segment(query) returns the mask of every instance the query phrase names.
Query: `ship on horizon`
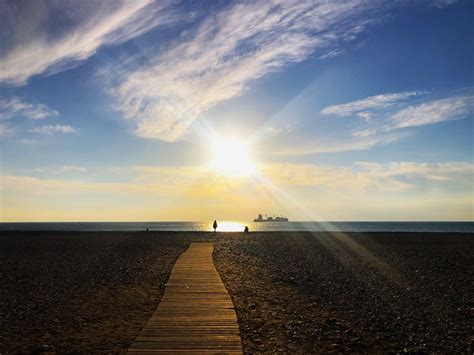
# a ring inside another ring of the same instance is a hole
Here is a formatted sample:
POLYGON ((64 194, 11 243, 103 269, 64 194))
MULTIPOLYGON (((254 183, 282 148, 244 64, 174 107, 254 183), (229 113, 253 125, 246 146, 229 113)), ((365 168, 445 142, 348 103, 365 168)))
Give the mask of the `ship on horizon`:
POLYGON ((267 215, 266 214, 264 219, 262 214, 259 214, 257 218, 252 221, 257 222, 287 222, 289 221, 288 218, 281 216, 273 216, 267 217, 267 215))

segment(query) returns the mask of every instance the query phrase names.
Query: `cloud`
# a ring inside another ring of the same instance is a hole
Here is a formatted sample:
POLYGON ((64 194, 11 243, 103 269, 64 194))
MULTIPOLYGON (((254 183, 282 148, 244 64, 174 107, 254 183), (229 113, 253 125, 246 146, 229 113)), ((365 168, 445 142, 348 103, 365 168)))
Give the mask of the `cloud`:
MULTIPOLYGON (((340 144, 328 146, 334 151, 361 150, 371 148, 376 145, 389 143, 400 139, 403 135, 395 131, 402 128, 428 125, 450 120, 461 119, 466 117, 473 112, 474 96, 465 95, 433 100, 427 92, 419 91, 375 95, 367 98, 339 105, 334 105, 326 107, 320 112, 324 115, 332 115, 336 117, 354 117, 361 118, 366 124, 358 125, 358 129, 351 133, 352 137, 347 138, 340 144), (415 95, 418 103, 414 104, 412 100, 415 95)), ((320 147, 311 142, 309 147, 290 147, 291 151, 306 151, 321 152, 320 147)), ((328 148, 323 146, 323 151, 328 148)))
POLYGON ((381 2, 356 1, 276 1, 272 2, 258 1, 233 4, 216 13, 212 13, 192 31, 158 53, 147 57, 146 64, 133 71, 122 68, 113 67, 101 74, 111 77, 110 94, 117 99, 117 109, 136 124, 136 132, 139 136, 173 141, 183 136, 191 125, 200 115, 221 102, 242 94, 251 82, 271 72, 277 71, 291 63, 300 62, 316 52, 327 55, 337 52, 342 44, 354 39, 370 25, 380 20, 388 6, 381 2))
POLYGON ((443 8, 451 5, 457 2, 457 0, 432 0, 433 7, 434 6, 439 8, 443 8))
POLYGON ((402 177, 406 178, 413 177, 421 177, 427 180, 434 181, 454 181, 474 187, 472 177, 474 174, 474 164, 465 162, 428 163, 402 162, 398 162, 383 164, 375 163, 359 162, 354 164, 373 176, 384 177, 402 177))
POLYGON ((4 136, 12 132, 12 130, 6 125, 2 123, 0 123, 0 136, 4 136))
POLYGON ((22 7, 13 2, 0 4, 0 11, 7 20, 5 27, 5 44, 7 48, 3 48, 4 55, 0 56, 0 82, 16 85, 24 85, 31 76, 43 73, 48 74, 55 73, 74 66, 94 54, 100 46, 123 42, 146 32, 160 24, 170 22, 173 18, 173 14, 164 10, 170 5, 167 1, 155 2, 151 0, 121 0, 112 2, 100 1, 84 1, 80 3, 68 1, 52 2, 35 1, 22 7), (52 27, 52 17, 60 18, 64 23, 59 24, 54 22, 59 28, 52 27))
POLYGON ((257 213, 246 210, 235 211, 235 206, 247 206, 251 209, 263 209, 263 204, 271 205, 272 201, 250 184, 243 189, 240 183, 230 183, 220 180, 192 180, 194 176, 175 174, 175 181, 167 180, 167 176, 156 173, 153 181, 138 180, 126 182, 98 182, 52 178, 39 178, 27 176, 6 175, 0 176, 0 204, 5 207, 0 215, 1 221, 53 221, 142 220, 205 220, 218 215, 221 219, 244 218, 257 213), (251 205, 247 203, 251 199, 256 199, 251 205))
POLYGON ((373 113, 365 111, 361 112, 357 112, 357 116, 362 119, 366 121, 370 121, 373 116, 373 113))
POLYGON ((0 99, 0 120, 3 120, 15 117, 25 117, 32 120, 39 120, 44 119, 48 117, 54 117, 59 115, 58 111, 54 110, 43 104, 31 103, 17 97, 13 97, 6 99, 0 99))
POLYGON ((279 124, 277 123, 274 125, 270 126, 270 125, 263 127, 263 133, 267 133, 271 136, 276 135, 283 133, 287 134, 294 130, 297 125, 296 121, 290 121, 292 122, 287 122, 283 124, 279 124))
POLYGON ((54 125, 45 125, 37 127, 34 128, 29 131, 33 133, 52 135, 50 134, 57 133, 70 134, 74 134, 79 133, 77 129, 69 125, 63 125, 58 124, 54 125))
MULTIPOLYGON (((367 218, 383 220, 392 219, 472 219, 473 204, 471 196, 473 185, 474 164, 466 162, 453 162, 429 164, 410 162, 395 162, 383 164, 367 162, 360 162, 346 166, 337 166, 310 164, 261 164, 257 168, 262 178, 228 179, 203 168, 189 166, 177 167, 147 166, 120 167, 120 182, 100 177, 100 181, 59 178, 51 168, 43 169, 51 176, 37 177, 9 174, 0 175, 0 201, 5 208, 0 218, 4 220, 104 220, 108 219, 147 220, 186 220, 200 218, 205 220, 217 215, 223 218, 250 218, 259 211, 280 206, 284 212, 290 200, 301 208, 311 207, 311 214, 330 216, 334 219, 350 220, 367 218), (238 212, 234 209, 236 205, 241 206, 238 212)), ((93 174, 86 174, 83 178, 91 178, 93 174)))
POLYGON ((409 91, 411 92, 392 93, 376 95, 359 100, 343 104, 328 106, 321 110, 322 115, 332 115, 338 117, 347 117, 355 114, 364 119, 369 119, 372 114, 368 110, 379 110, 387 108, 414 96, 422 94, 424 92, 416 91, 409 91))
POLYGON ((71 173, 83 173, 88 171, 89 170, 85 167, 79 166, 70 166, 66 165, 64 166, 56 167, 56 170, 55 168, 54 173, 58 174, 71 173))
MULTIPOLYGON (((474 163, 465 162, 426 163, 406 162, 377 163, 367 162, 357 162, 347 166, 340 166, 309 164, 281 163, 266 163, 257 165, 257 173, 266 177, 274 184, 281 187, 322 187, 326 189, 340 189, 358 191, 398 191, 415 188, 421 182, 415 178, 420 178, 429 184, 441 184, 449 181, 454 182, 459 186, 473 186, 474 163)), ((9 175, 2 175, 9 178, 1 188, 22 189, 26 188, 36 190, 38 194, 45 193, 47 188, 52 192, 62 192, 55 188, 59 186, 64 190, 68 190, 73 187, 77 193, 84 191, 99 192, 103 191, 116 192, 134 192, 170 195, 181 194, 200 189, 207 192, 206 186, 210 187, 214 186, 218 193, 225 193, 225 189, 240 191, 245 190, 248 186, 262 184, 250 177, 241 179, 228 179, 206 168, 191 166, 168 167, 158 166, 136 166, 134 167, 120 167, 119 171, 133 172, 129 177, 130 181, 120 182, 102 182, 71 180, 60 180, 56 178, 9 175), (40 185, 46 189, 36 189, 40 185)), ((37 169, 41 172, 57 175, 68 172, 87 172, 88 168, 77 166, 62 166, 37 169)), ((194 196, 202 194, 193 191, 194 196)))
POLYGON ((265 175, 269 177, 272 182, 281 187, 289 188, 293 186, 305 187, 321 187, 327 190, 339 190, 362 191, 368 190, 377 191, 398 191, 413 188, 410 184, 395 180, 388 177, 372 176, 371 172, 357 172, 351 167, 342 167, 307 164, 266 164, 261 167, 265 175))
POLYGON ((402 128, 416 126, 428 125, 450 120, 460 119, 473 112, 472 110, 474 101, 474 96, 461 96, 455 97, 432 101, 405 108, 391 116, 392 125, 390 129, 402 128))
POLYGON ((344 53, 344 50, 339 48, 332 50, 320 56, 320 59, 326 59, 338 56, 344 53))
POLYGON ((83 173, 88 171, 89 170, 85 167, 81 166, 64 165, 62 166, 58 166, 43 168, 36 168, 31 170, 31 171, 39 173, 47 173, 55 175, 60 175, 70 173, 83 173))
MULTIPOLYGON (((0 136, 9 134, 13 132, 15 127, 13 129, 10 121, 15 118, 25 118, 33 121, 37 121, 53 117, 59 116, 59 112, 43 104, 29 102, 18 97, 0 99, 0 136)), ((77 130, 71 126, 67 125, 61 125, 57 124, 55 125, 43 125, 29 130, 30 132, 42 134, 63 133, 77 133, 77 130)))
MULTIPOLYGON (((402 190, 414 188, 418 181, 409 179, 421 178, 432 183, 442 183, 448 181, 453 181, 460 185, 464 184, 468 186, 474 185, 470 177, 474 174, 474 164, 466 162, 431 163, 397 162, 387 163, 357 162, 347 166, 320 165, 315 164, 275 163, 262 163, 257 166, 257 173, 268 178, 273 183, 282 187, 297 187, 306 186, 343 189, 356 191, 363 190, 385 191, 392 190, 402 190)), ((229 179, 216 173, 208 168, 193 166, 137 166, 116 168, 118 172, 128 172, 129 181, 119 182, 104 182, 69 180, 60 180, 48 178, 48 173, 52 176, 70 172, 85 172, 89 171, 86 167, 78 166, 59 166, 34 169, 36 172, 42 172, 47 174, 42 178, 27 176, 5 175, 12 179, 10 187, 36 189, 36 184, 43 184, 43 187, 56 191, 55 185, 67 190, 71 187, 76 187, 80 190, 96 192, 104 191, 119 192, 138 192, 170 195, 202 189, 206 190, 205 186, 214 187, 221 193, 227 188, 232 189, 236 188, 240 191, 250 185, 261 184, 251 177, 240 179, 229 179), (16 179, 31 182, 25 184, 15 183, 16 179)), ((38 189, 37 193, 45 193, 44 189, 38 189)))
POLYGON ((377 130, 376 129, 372 129, 368 128, 370 129, 366 129, 358 131, 352 133, 353 136, 358 137, 367 137, 375 135, 377 132, 377 130))
POLYGON ((308 164, 265 164, 259 167, 264 175, 268 176, 272 182, 281 187, 288 188, 297 186, 302 187, 317 187, 329 191, 347 191, 352 193, 361 192, 379 193, 384 192, 402 192, 412 190, 422 191, 428 189, 448 190, 453 187, 460 188, 469 193, 474 187, 472 180, 474 173, 474 164, 462 162, 433 163, 433 164, 409 162, 396 162, 383 164, 375 163, 359 162, 345 167, 308 164), (451 183, 451 187, 442 186, 446 183, 451 183))
POLYGON ((278 155, 287 155, 291 156, 320 154, 329 153, 336 153, 352 151, 360 151, 370 149, 377 145, 392 143, 401 139, 404 135, 396 133, 386 134, 388 133, 375 134, 379 131, 364 130, 352 134, 352 136, 329 141, 327 140, 304 139, 298 138, 295 142, 290 142, 282 148, 277 147, 272 151, 278 155))

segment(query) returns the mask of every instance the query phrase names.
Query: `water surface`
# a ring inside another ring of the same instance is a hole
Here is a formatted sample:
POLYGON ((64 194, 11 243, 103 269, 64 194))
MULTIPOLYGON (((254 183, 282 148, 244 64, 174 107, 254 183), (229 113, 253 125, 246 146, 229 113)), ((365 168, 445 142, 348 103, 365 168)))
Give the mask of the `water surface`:
MULTIPOLYGON (((249 227, 250 231, 333 231, 356 232, 413 232, 474 233, 474 222, 349 222, 263 222, 225 221, 218 221, 218 232, 243 231, 245 226, 249 227)), ((72 222, 64 223, 60 222, 30 223, 0 223, 0 231, 12 230, 33 231, 142 231, 147 229, 151 231, 212 231, 212 221, 204 222, 72 222)))

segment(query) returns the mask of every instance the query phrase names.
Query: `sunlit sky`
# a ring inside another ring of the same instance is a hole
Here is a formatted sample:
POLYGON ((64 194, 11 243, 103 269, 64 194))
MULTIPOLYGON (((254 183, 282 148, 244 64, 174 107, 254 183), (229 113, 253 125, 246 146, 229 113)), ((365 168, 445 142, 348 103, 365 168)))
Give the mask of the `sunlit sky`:
POLYGON ((473 108, 474 104, 474 2, 449 0, 388 1, 200 1, 0 0, 0 221, 91 221, 252 220, 258 213, 283 214, 294 220, 474 220, 473 108))

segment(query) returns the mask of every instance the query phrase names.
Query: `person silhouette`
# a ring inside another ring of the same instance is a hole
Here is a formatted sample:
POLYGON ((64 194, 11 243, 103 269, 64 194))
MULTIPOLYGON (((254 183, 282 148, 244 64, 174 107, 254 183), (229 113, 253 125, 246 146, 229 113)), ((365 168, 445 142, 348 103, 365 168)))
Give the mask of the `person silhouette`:
POLYGON ((216 233, 216 232, 217 226, 218 228, 217 222, 215 219, 213 225, 214 233, 216 233))
POLYGON ((249 231, 249 230, 248 226, 245 226, 244 231, 246 233, 250 232, 249 231))

